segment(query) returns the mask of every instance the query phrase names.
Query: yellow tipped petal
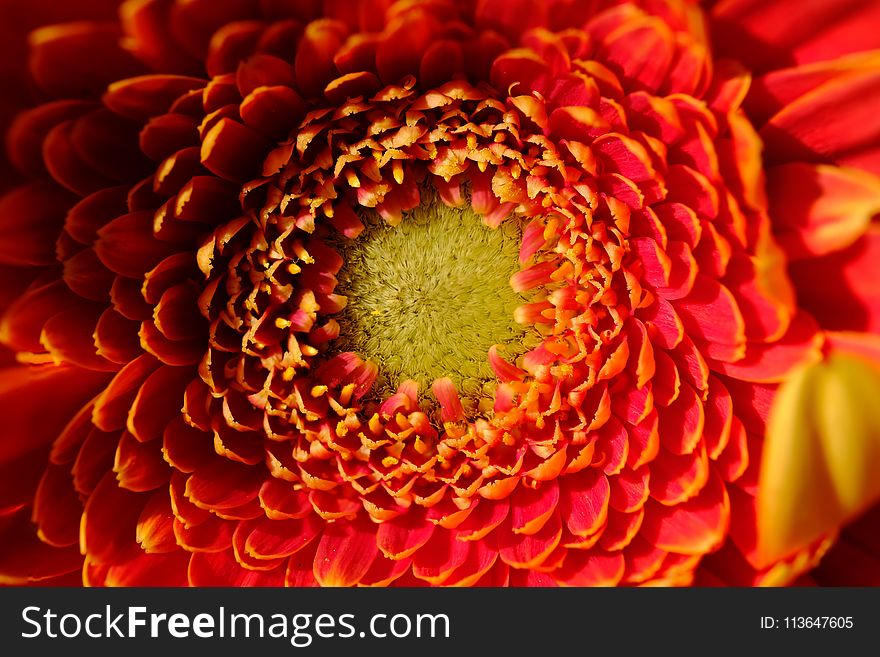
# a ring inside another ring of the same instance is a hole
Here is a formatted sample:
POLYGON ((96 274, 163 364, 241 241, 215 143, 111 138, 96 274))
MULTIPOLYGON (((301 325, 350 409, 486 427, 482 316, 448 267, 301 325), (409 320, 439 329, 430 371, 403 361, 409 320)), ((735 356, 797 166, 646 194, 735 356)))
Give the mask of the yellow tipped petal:
POLYGON ((824 362, 805 365, 796 370, 779 389, 769 417, 757 500, 759 550, 763 561, 769 562, 803 548, 822 536, 834 531, 864 510, 880 495, 880 366, 854 355, 835 353, 824 362))

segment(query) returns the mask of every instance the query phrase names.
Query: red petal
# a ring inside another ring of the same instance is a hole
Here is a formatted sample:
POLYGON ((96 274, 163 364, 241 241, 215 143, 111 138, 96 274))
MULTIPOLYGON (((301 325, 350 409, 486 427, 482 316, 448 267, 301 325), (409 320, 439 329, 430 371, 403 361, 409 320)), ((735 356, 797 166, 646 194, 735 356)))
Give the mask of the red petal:
POLYGON ((504 521, 508 514, 510 506, 508 500, 502 500, 497 502, 490 500, 481 500, 477 507, 459 527, 457 536, 459 540, 480 540, 504 521))
POLYGON ((714 32, 721 54, 737 58, 753 70, 772 70, 793 63, 804 63, 834 59, 846 53, 872 49, 880 46, 876 31, 872 29, 880 18, 877 5, 871 0, 849 0, 845 2, 834 0, 813 0, 807 5, 797 0, 779 0, 769 3, 752 0, 729 0, 720 3, 711 11, 718 25, 714 32))
POLYGON ((320 586, 314 575, 314 563, 316 552, 318 545, 318 541, 312 541, 306 548, 296 553, 289 558, 284 584, 289 587, 316 587, 320 586))
POLYGON ((388 84, 399 84, 406 75, 418 75, 422 58, 435 38, 440 26, 425 12, 411 11, 394 24, 392 29, 383 34, 378 44, 376 55, 376 67, 382 81, 388 84))
POLYGON ((232 509, 253 500, 257 497, 264 475, 256 468, 219 458, 216 458, 195 470, 186 482, 186 495, 195 505, 208 509, 232 509))
POLYGON ((625 513, 631 513, 641 508, 647 500, 649 495, 649 468, 644 466, 636 470, 626 469, 617 476, 610 478, 610 507, 625 513))
POLYGON ((174 515, 170 500, 168 489, 164 488, 156 491, 150 498, 140 515, 137 523, 136 534, 137 542, 146 553, 164 553, 177 550, 178 546, 174 532, 174 515))
POLYGON ((373 561, 379 553, 376 541, 376 529, 374 523, 360 518, 351 522, 338 521, 328 525, 318 545, 314 563, 314 576, 321 586, 351 586, 357 584, 368 571, 373 561))
POLYGON ((560 512, 569 530, 577 536, 585 537, 596 533, 607 520, 608 508, 611 494, 608 478, 603 474, 588 470, 563 478, 560 494, 560 512))
POLYGON ((553 480, 534 488, 522 485, 516 488, 510 497, 511 527, 514 533, 527 534, 533 534, 539 531, 555 511, 560 494, 557 482, 553 480))
POLYGON ((507 520, 498 530, 498 539, 499 553, 503 561, 511 566, 518 568, 533 568, 541 564, 559 544, 562 536, 562 524, 558 513, 554 513, 540 531, 533 535, 514 534, 510 529, 507 520))
POLYGON ((106 267, 120 275, 135 279, 141 279, 145 273, 152 269, 168 256, 180 250, 170 244, 156 240, 152 233, 153 221, 152 212, 143 211, 116 218, 99 231, 100 236, 94 249, 106 267))
POLYGON ((395 561, 378 556, 373 562, 368 572, 362 578, 359 583, 362 586, 386 587, 390 585, 410 571, 412 560, 408 558, 406 559, 395 561))
POLYGON ((269 150, 270 143, 263 136, 240 123, 227 117, 217 122, 203 138, 201 150, 201 160, 205 167, 222 178, 237 182, 241 182, 258 177, 262 169, 262 163, 269 150))
POLYGON ((280 520, 272 520, 265 518, 261 518, 254 521, 253 528, 247 536, 245 544, 245 551, 256 558, 263 559, 286 557, 297 552, 305 547, 320 534, 325 524, 316 516, 311 514, 302 519, 280 520))
POLYGON ((108 360, 99 355, 94 340, 94 334, 98 320, 102 311, 100 306, 95 303, 77 310, 63 311, 50 318, 43 327, 41 339, 47 351, 49 351, 56 362, 67 362, 87 369, 111 372, 118 370, 119 365, 108 360))
POLYGON ((709 477, 710 471, 710 466, 706 449, 702 446, 694 452, 682 455, 674 455, 662 450, 657 459, 651 463, 651 477, 650 484, 651 498, 667 506, 674 506, 682 503, 698 494, 705 485, 709 477))
POLYGON ((664 550, 689 555, 700 555, 719 547, 724 540, 730 519, 730 503, 725 486, 718 475, 713 472, 707 484, 698 496, 680 505, 668 507, 649 501, 641 535, 655 546, 664 550))
POLYGON ((190 473, 214 455, 214 439, 211 434, 191 426, 181 417, 175 417, 165 429, 162 442, 162 450, 166 460, 176 469, 182 472, 190 473))
POLYGON ((136 75, 144 71, 144 65, 120 47, 120 27, 111 23, 84 22, 44 27, 32 32, 29 38, 31 48, 30 65, 31 74, 42 90, 53 96, 72 97, 98 94, 111 82, 136 75))
POLYGON ((244 569, 236 560, 232 549, 228 549, 224 551, 208 553, 198 552, 191 555, 189 564, 188 577, 191 586, 212 587, 264 587, 271 586, 275 587, 283 585, 285 576, 285 567, 279 567, 266 571, 256 571, 244 569))
POLYGON ((872 226, 865 237, 846 249, 821 258, 806 259, 791 264, 790 272, 798 294, 799 305, 811 313, 818 321, 822 328, 844 331, 880 332, 880 288, 876 285, 880 277, 880 228, 872 226))
POLYGON ((612 69, 637 88, 658 89, 663 82, 674 57, 675 36, 663 20, 652 17, 647 17, 642 19, 635 19, 627 22, 604 39, 601 49, 603 63, 607 62, 612 69))
POLYGON ((73 198, 67 191, 49 182, 35 182, 16 188, 0 198, 0 262, 20 266, 46 265, 56 263, 55 242, 61 231, 64 216, 73 198))
POLYGON ((141 554, 129 560, 111 566, 107 572, 103 586, 120 587, 181 587, 186 586, 188 581, 187 570, 191 555, 182 550, 162 554, 141 554))
POLYGON ((650 338, 655 345, 668 349, 672 349, 680 343, 684 334, 684 329, 682 323, 675 310, 669 302, 661 298, 657 298, 654 304, 646 308, 640 308, 637 317, 645 324, 650 338))
POLYGON ((303 518, 313 513, 312 507, 308 497, 304 492, 295 490, 292 483, 270 478, 262 486, 259 493, 260 503, 269 518, 278 520, 296 518, 303 518))
POLYGON ((765 144, 766 161, 771 164, 795 161, 846 163, 851 160, 875 160, 875 164, 865 167, 873 173, 880 173, 876 156, 880 139, 880 120, 872 108, 880 102, 880 67, 870 70, 857 72, 842 79, 831 81, 788 105, 770 119, 760 132, 765 144))
POLYGON ((692 291, 688 296, 672 302, 689 336, 712 358, 729 362, 734 362, 743 356, 745 345, 745 323, 733 297, 729 290, 711 278, 698 274, 692 291))
POLYGON ((768 186, 771 215, 774 219, 774 230, 780 244, 791 259, 809 258, 824 255, 848 247, 865 233, 873 216, 880 212, 880 182, 875 177, 854 169, 798 163, 768 168, 768 186))
POLYGON ((561 583, 568 586, 616 586, 624 575, 625 563, 622 552, 607 552, 599 550, 582 551, 570 549, 561 569, 554 571, 553 576, 561 583))
POLYGON ((47 135, 55 126, 77 117, 95 108, 95 104, 90 102, 69 100, 59 100, 28 109, 16 116, 8 130, 6 147, 9 159, 17 169, 29 176, 36 177, 47 173, 44 161, 43 144, 47 135))
POLYGON ((459 567, 455 569, 443 583, 444 586, 453 586, 462 587, 476 585, 483 577, 496 563, 498 559, 498 552, 484 541, 469 542, 469 548, 466 559, 459 567))
POLYGON ((678 398, 667 407, 658 409, 661 443, 665 449, 674 454, 688 454, 693 452, 702 437, 705 424, 705 414, 702 401, 692 386, 685 383, 681 386, 678 398))
POLYGON ((205 520, 187 527, 178 517, 174 519, 173 527, 176 541, 183 547, 189 551, 196 552, 218 552, 231 547, 237 523, 209 515, 205 520))
POLYGON ((455 386, 449 378, 436 379, 432 386, 432 390, 440 405, 442 410, 441 417, 444 422, 452 422, 464 419, 464 412, 455 386))
POLYGON ((195 373, 193 369, 184 367, 178 368, 162 365, 147 376, 131 405, 127 420, 127 428, 139 441, 146 442, 159 438, 168 424, 181 412, 186 387, 192 380, 195 373))
POLYGON ((68 422, 107 380, 107 375, 83 370, 69 366, 42 365, 38 366, 14 366, 0 370, 0 414, 3 418, 6 439, 0 441, 0 462, 7 462, 40 447, 47 446, 58 437, 68 422), (51 412, 46 412, 46 400, 51 400, 51 412))
POLYGON ((276 139, 283 139, 296 127, 306 112, 307 106, 301 97, 291 88, 284 86, 259 87, 245 98, 240 107, 241 118, 247 126, 276 139))
POLYGON ((429 541, 435 529, 435 525, 426 519, 424 513, 418 513, 414 508, 410 511, 390 520, 380 524, 377 531, 376 540, 379 548, 386 557, 396 560, 404 559, 414 554, 429 541))
POLYGON ((119 436, 119 432, 111 433, 103 432, 92 426, 81 446, 72 467, 75 489, 85 497, 92 492, 104 476, 112 470, 113 462, 119 436))
POLYGON ((824 337, 813 318, 801 310, 795 317, 785 335, 778 341, 770 344, 758 343, 748 343, 745 358, 734 363, 719 362, 712 365, 716 370, 737 379, 763 383, 781 382, 793 368, 799 364, 820 359, 824 337))
POLYGON ((110 431, 123 428, 131 406, 142 384, 159 365, 158 361, 149 354, 143 354, 120 370, 96 400, 93 418, 95 425, 105 431, 110 431))
POLYGON ((91 558, 100 562, 113 562, 129 558, 139 549, 137 545, 137 523, 148 497, 127 491, 119 487, 111 471, 100 482, 90 496, 86 504, 82 522, 81 548, 91 558))
POLYGON ((733 416, 733 406, 730 393, 717 377, 711 377, 707 400, 705 401, 706 418, 703 436, 710 458, 716 459, 726 446, 729 441, 733 416))
POLYGON ((417 578, 422 579, 434 585, 442 584, 456 569, 464 564, 473 543, 456 540, 455 532, 438 529, 433 534, 428 542, 416 552, 413 561, 413 573, 417 578))
POLYGON ((54 548, 39 540, 34 527, 29 520, 27 507, 11 514, 0 516, 0 579, 6 584, 23 584, 29 581, 39 581, 81 569, 82 558, 77 547, 54 548))
POLYGON ((320 97, 325 87, 338 73, 333 60, 334 56, 344 42, 347 30, 343 24, 333 20, 320 20, 308 25, 298 45, 295 61, 296 80, 300 91, 307 99, 320 97))
POLYGON ((83 506, 74 488, 69 466, 50 464, 45 470, 34 497, 33 520, 38 526, 40 539, 51 545, 59 547, 78 543, 80 519, 83 511, 83 506))
POLYGON ((162 457, 162 453, 158 444, 141 443, 127 431, 122 434, 118 444, 113 468, 117 475, 117 479, 121 487, 135 492, 143 492, 152 490, 168 482, 172 472, 162 457))

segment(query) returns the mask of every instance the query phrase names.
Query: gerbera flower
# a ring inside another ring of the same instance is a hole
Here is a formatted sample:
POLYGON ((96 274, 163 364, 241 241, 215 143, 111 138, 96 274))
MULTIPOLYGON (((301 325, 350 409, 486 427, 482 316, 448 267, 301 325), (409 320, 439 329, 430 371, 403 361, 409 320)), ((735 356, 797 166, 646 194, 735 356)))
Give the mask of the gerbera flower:
MULTIPOLYGON (((880 357, 876 214, 880 208, 880 121, 873 110, 880 87, 876 2, 639 1, 442 1, 129 0, 119 6, 118 21, 64 23, 31 32, 28 71, 39 102, 16 116, 7 133, 8 157, 21 179, 0 201, 4 287, 3 342, 16 361, 0 377, 5 432, 0 445, 0 578, 7 583, 82 581, 90 585, 452 585, 782 584, 815 567, 843 527, 878 498, 880 357)), ((877 536, 862 523, 848 528, 842 548, 873 564, 877 536)), ((833 551, 816 578, 841 581, 833 551)), ((82 18, 99 17, 113 2, 85 6, 82 18)))

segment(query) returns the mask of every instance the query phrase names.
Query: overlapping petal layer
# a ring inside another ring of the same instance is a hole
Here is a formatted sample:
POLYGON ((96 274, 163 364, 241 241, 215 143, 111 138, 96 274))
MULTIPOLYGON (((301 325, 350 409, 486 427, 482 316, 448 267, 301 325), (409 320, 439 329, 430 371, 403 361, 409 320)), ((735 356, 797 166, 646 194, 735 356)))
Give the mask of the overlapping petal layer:
MULTIPOLYGON (((845 507, 799 524, 794 514, 769 508, 760 491, 775 486, 760 464, 767 427, 785 423, 785 403, 771 411, 778 384, 797 368, 810 371, 835 344, 825 329, 873 331, 878 304, 863 276, 848 278, 851 295, 834 296, 825 276, 846 276, 849 250, 870 262, 879 184, 872 172, 876 122, 866 120, 854 131, 814 123, 818 111, 877 90, 871 56, 855 55, 834 66, 813 63, 834 39, 789 52, 807 68, 770 72, 755 81, 739 66, 713 58, 703 11, 692 3, 543 3, 525 19, 515 2, 345 3, 146 0, 122 5, 123 41, 114 28, 90 23, 43 30, 32 39, 31 77, 50 100, 18 116, 8 135, 9 158, 30 181, 3 198, 1 263, 27 271, 2 320, 3 342, 31 365, 33 381, 14 390, 19 371, 5 375, 4 407, 12 418, 34 412, 20 400, 52 398, 53 408, 33 452, 3 453, 2 469, 18 473, 0 493, 5 540, 0 575, 5 581, 48 580, 80 568, 88 585, 581 585, 787 582, 812 566, 830 543, 829 534, 877 491, 856 485, 845 507), (371 211, 393 227, 426 200, 426 188, 448 207, 469 206, 492 228, 516 221, 523 227, 519 269, 509 285, 529 297, 515 318, 539 334, 539 344, 511 363, 491 348, 486 355, 497 380, 493 394, 474 405, 443 377, 428 392, 409 380, 383 399, 372 390, 381 365, 335 347, 346 299, 337 289, 346 240, 357 240, 371 211), (757 528, 786 515, 795 529, 758 540, 757 528), (858 327, 832 309, 865 308, 858 327), (48 394, 69 371, 77 371, 77 385, 48 394), (82 43, 103 56, 86 59, 82 43)), ((717 24, 751 29, 758 21, 748 3, 721 2, 713 10, 717 24)), ((804 401, 791 386, 781 397, 795 407, 804 401)), ((785 459, 771 434, 770 461, 785 459)))

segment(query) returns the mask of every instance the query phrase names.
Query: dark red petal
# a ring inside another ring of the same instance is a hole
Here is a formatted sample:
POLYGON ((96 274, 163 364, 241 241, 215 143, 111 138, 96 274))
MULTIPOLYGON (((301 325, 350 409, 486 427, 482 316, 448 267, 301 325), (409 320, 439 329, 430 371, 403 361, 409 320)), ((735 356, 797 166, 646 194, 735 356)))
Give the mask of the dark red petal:
POLYGON ((0 198, 0 262, 20 266, 46 265, 55 263, 55 242, 60 234, 66 212, 74 197, 68 192, 49 181, 32 183, 16 188, 0 198))
POLYGON ((215 124, 203 138, 201 149, 201 162, 211 171, 221 177, 231 181, 242 182, 258 176, 262 168, 262 162, 269 150, 270 143, 261 135, 243 124, 225 117, 215 124))
POLYGON ((16 116, 8 130, 6 146, 6 151, 11 162, 19 171, 33 177, 47 174, 43 157, 43 143, 48 133, 56 126, 94 109, 96 105, 90 102, 71 100, 61 100, 42 104, 37 107, 23 111, 16 116))
POLYGON ((181 412, 183 404, 183 393, 195 374, 194 369, 184 367, 178 368, 162 365, 145 379, 131 405, 127 420, 127 429, 140 441, 145 442, 161 437, 166 426, 181 412))
POLYGON ((376 67, 380 78, 387 84, 398 84, 407 75, 415 75, 419 73, 422 58, 434 39, 439 27, 434 20, 425 13, 413 11, 394 25, 394 29, 385 32, 379 42, 376 54, 376 67))
POLYGON ((79 309, 63 311, 50 318, 43 326, 41 340, 47 351, 52 354, 54 360, 59 363, 70 363, 86 369, 108 372, 115 372, 121 367, 98 354, 94 338, 97 323, 103 311, 100 305, 92 304, 79 309))
POLYGON ((20 365, 0 370, 0 409, 4 422, 4 430, 8 436, 28 436, 28 440, 0 440, 0 462, 6 462, 42 446, 47 446, 58 437, 68 422, 94 395, 107 382, 107 374, 83 370, 70 366, 25 366, 20 365), (47 400, 51 400, 52 412, 46 412, 47 400))
POLYGON ((31 54, 29 63, 32 77, 43 91, 55 97, 80 97, 97 95, 111 82, 143 73, 146 67, 120 46, 121 35, 119 27, 111 23, 83 22, 41 28, 30 35, 31 54))
POLYGON ((169 243, 156 240, 153 234, 153 214, 147 210, 118 217, 99 230, 99 238, 95 246, 95 250, 104 265, 116 273, 134 279, 139 279, 168 256, 180 250, 169 243))
POLYGON ((38 539, 36 529, 30 521, 27 507, 10 514, 0 516, 0 579, 6 584, 24 584, 30 581, 44 580, 81 569, 82 557, 76 544, 63 548, 54 548, 38 539))
POLYGON ((81 545, 90 558, 102 562, 113 562, 127 558, 139 551, 137 544, 137 522, 149 497, 121 489, 113 473, 109 472, 100 482, 90 496, 86 504, 82 522, 81 545))
POLYGON ((78 544, 80 520, 83 510, 83 506, 74 488, 69 465, 48 464, 43 475, 33 501, 33 519, 38 528, 38 534, 41 540, 57 547, 78 544))
POLYGON ((295 74, 299 89, 305 98, 315 98, 321 95, 325 87, 338 73, 334 61, 334 56, 345 40, 347 30, 343 24, 333 20, 320 20, 308 25, 298 45, 295 61, 295 74))

